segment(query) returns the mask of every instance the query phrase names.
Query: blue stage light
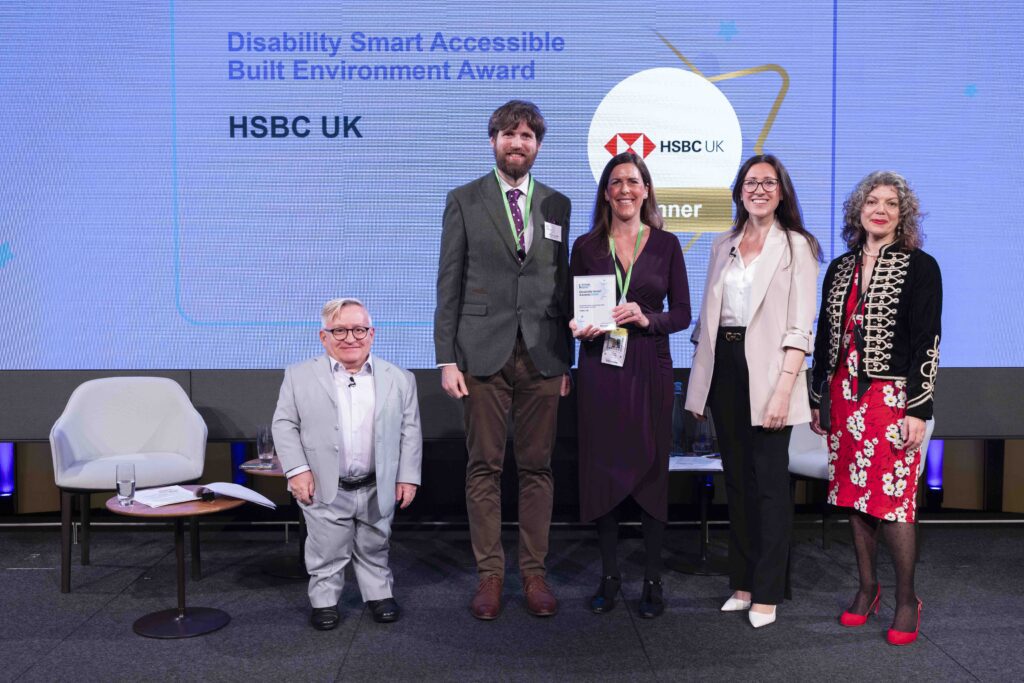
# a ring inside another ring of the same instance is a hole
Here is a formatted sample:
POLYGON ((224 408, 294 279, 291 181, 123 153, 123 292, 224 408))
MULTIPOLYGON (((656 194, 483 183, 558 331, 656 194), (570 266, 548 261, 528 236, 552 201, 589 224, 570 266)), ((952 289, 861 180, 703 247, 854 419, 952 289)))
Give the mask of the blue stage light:
POLYGON ((929 445, 927 452, 926 467, 926 483, 929 489, 936 490, 941 490, 943 487, 943 470, 944 440, 932 440, 929 445))
POLYGON ((247 483, 247 476, 245 472, 240 469, 240 465, 248 459, 248 444, 245 442, 231 442, 232 479, 234 483, 243 485, 247 483))
POLYGON ((15 488, 15 476, 14 443, 8 442, 0 443, 0 497, 8 497, 13 495, 15 488))

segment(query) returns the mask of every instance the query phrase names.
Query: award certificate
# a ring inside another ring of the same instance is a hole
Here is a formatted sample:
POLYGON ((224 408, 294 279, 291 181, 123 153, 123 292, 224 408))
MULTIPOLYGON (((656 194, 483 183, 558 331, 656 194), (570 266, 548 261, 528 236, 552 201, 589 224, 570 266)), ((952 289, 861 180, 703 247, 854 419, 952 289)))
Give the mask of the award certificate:
POLYGON ((612 316, 612 310, 616 305, 616 285, 615 276, 610 275, 601 275, 574 276, 574 306, 577 328, 583 328, 590 325, 609 331, 617 328, 612 316))

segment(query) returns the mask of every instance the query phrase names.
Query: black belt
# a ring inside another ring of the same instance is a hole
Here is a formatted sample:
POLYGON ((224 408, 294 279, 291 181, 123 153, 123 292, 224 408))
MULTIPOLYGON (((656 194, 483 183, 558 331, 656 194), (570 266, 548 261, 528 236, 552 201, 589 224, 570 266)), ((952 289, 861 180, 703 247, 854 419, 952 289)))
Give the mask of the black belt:
POLYGON ((363 477, 357 478, 339 478, 339 486, 346 491, 351 491, 360 489, 375 484, 376 480, 375 473, 371 473, 363 477))
POLYGON ((720 327, 718 331, 718 339, 729 343, 741 342, 744 340, 746 329, 745 327, 720 327))

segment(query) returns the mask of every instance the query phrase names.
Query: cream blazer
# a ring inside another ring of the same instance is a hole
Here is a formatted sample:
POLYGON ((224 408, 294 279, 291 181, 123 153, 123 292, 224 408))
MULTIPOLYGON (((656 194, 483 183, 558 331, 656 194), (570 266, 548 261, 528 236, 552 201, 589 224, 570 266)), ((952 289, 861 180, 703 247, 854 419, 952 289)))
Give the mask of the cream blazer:
MULTIPOLYGON (((750 293, 751 315, 745 338, 745 354, 749 371, 752 426, 763 424, 763 413, 779 379, 786 348, 796 348, 809 355, 813 352, 813 323, 816 312, 818 262, 807 240, 797 234, 791 234, 792 250, 783 230, 773 225, 766 238, 750 293)), ((730 231, 716 238, 712 245, 700 316, 693 336, 697 344, 690 373, 685 405, 688 411, 704 414, 713 374, 715 349, 721 312, 725 272, 735 248, 737 255, 742 232, 730 231)), ((804 364, 792 390, 787 424, 792 425, 811 421, 804 364)))

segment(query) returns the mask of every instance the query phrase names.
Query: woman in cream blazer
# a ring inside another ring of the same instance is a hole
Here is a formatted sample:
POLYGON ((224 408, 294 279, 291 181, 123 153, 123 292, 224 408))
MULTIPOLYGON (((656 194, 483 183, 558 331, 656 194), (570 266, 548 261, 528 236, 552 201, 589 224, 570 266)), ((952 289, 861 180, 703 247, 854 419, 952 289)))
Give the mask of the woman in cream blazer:
POLYGON ((805 357, 812 352, 820 246, 804 227, 794 188, 785 167, 772 155, 757 155, 747 160, 739 170, 732 194, 737 209, 734 228, 713 242, 700 317, 694 334, 697 344, 689 379, 685 408, 702 420, 710 405, 725 470, 730 520, 729 564, 732 595, 722 607, 723 611, 750 610, 749 621, 757 628, 775 621, 775 606, 783 600, 792 514, 788 469, 788 448, 791 425, 810 421, 805 357))

